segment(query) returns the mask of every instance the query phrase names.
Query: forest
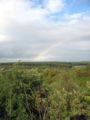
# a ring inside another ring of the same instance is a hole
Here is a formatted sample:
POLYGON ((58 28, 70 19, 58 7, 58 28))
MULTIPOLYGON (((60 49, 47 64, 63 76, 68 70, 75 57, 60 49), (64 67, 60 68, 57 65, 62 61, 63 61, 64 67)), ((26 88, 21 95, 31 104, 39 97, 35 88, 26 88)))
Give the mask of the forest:
POLYGON ((90 120, 90 68, 90 62, 30 62, 32 63, 26 62, 19 62, 15 63, 4 63, 0 64, 0 120, 90 120))

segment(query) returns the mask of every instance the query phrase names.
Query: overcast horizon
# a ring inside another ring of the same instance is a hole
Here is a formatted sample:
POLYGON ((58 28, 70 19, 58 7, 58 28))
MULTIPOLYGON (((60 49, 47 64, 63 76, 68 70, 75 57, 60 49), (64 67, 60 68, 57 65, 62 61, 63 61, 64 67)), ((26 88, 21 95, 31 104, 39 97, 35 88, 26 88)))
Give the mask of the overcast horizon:
POLYGON ((26 61, 67 61, 65 62, 74 61, 90 61, 90 0, 0 0, 0 62, 14 62, 19 60, 26 61))

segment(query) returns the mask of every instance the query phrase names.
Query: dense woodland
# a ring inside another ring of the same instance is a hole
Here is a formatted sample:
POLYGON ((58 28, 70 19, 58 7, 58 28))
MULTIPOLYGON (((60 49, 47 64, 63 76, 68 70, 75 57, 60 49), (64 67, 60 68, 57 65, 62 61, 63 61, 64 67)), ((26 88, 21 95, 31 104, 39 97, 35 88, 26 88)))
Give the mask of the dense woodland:
POLYGON ((90 116, 90 67, 90 63, 88 62, 70 63, 66 63, 62 62, 62 63, 58 62, 36 63, 24 63, 18 62, 20 63, 8 63, 0 64, 0 120, 89 120, 90 116))

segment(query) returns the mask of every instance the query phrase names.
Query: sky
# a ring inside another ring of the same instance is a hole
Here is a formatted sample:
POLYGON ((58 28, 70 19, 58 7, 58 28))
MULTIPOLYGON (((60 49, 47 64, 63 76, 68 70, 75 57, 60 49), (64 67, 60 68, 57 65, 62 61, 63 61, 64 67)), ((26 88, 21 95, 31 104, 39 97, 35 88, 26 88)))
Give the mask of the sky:
POLYGON ((0 62, 12 62, 20 60, 25 61, 90 61, 90 0, 0 0, 0 62))

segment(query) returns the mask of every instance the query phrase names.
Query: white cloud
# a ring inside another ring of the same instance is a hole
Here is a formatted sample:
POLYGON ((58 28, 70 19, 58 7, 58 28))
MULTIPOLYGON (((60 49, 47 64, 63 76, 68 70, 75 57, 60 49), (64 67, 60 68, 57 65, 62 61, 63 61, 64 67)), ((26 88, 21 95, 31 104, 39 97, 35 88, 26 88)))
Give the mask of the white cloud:
POLYGON ((0 22, 2 24, 6 24, 4 23, 8 24, 7 23, 10 19, 15 20, 21 22, 26 22, 35 20, 39 20, 43 18, 43 14, 44 16, 47 12, 47 11, 40 8, 41 7, 33 8, 32 9, 32 5, 35 3, 29 2, 29 0, 3 0, 5 1, 0 1, 0 19, 1 17, 0 22))
POLYGON ((47 3, 47 8, 46 6, 47 10, 48 10, 52 13, 58 12, 61 11, 64 6, 64 4, 62 0, 48 0, 47 3))
POLYGON ((10 40, 11 39, 7 36, 2 34, 0 34, 0 42, 2 42, 10 40))
POLYGON ((65 4, 61 1, 63 0, 46 0, 47 2, 45 6, 45 8, 41 8, 43 7, 40 5, 35 6, 37 7, 33 7, 36 3, 35 1, 25 0, 1 0, 0 3, 0 27, 2 27, 2 28, 7 25, 8 25, 10 20, 14 20, 20 22, 20 23, 22 22, 23 23, 33 21, 31 22, 36 21, 34 22, 38 21, 38 22, 43 20, 43 21, 45 20, 45 16, 51 14, 51 13, 60 11, 64 5, 65 4))
POLYGON ((84 13, 78 13, 76 14, 70 14, 72 15, 66 14, 65 13, 64 18, 68 20, 74 19, 78 19, 84 16, 84 13))
POLYGON ((88 15, 87 17, 85 12, 81 12, 81 13, 67 14, 64 15, 64 19, 71 23, 75 23, 79 21, 84 20, 86 17, 86 21, 88 19, 88 15))

